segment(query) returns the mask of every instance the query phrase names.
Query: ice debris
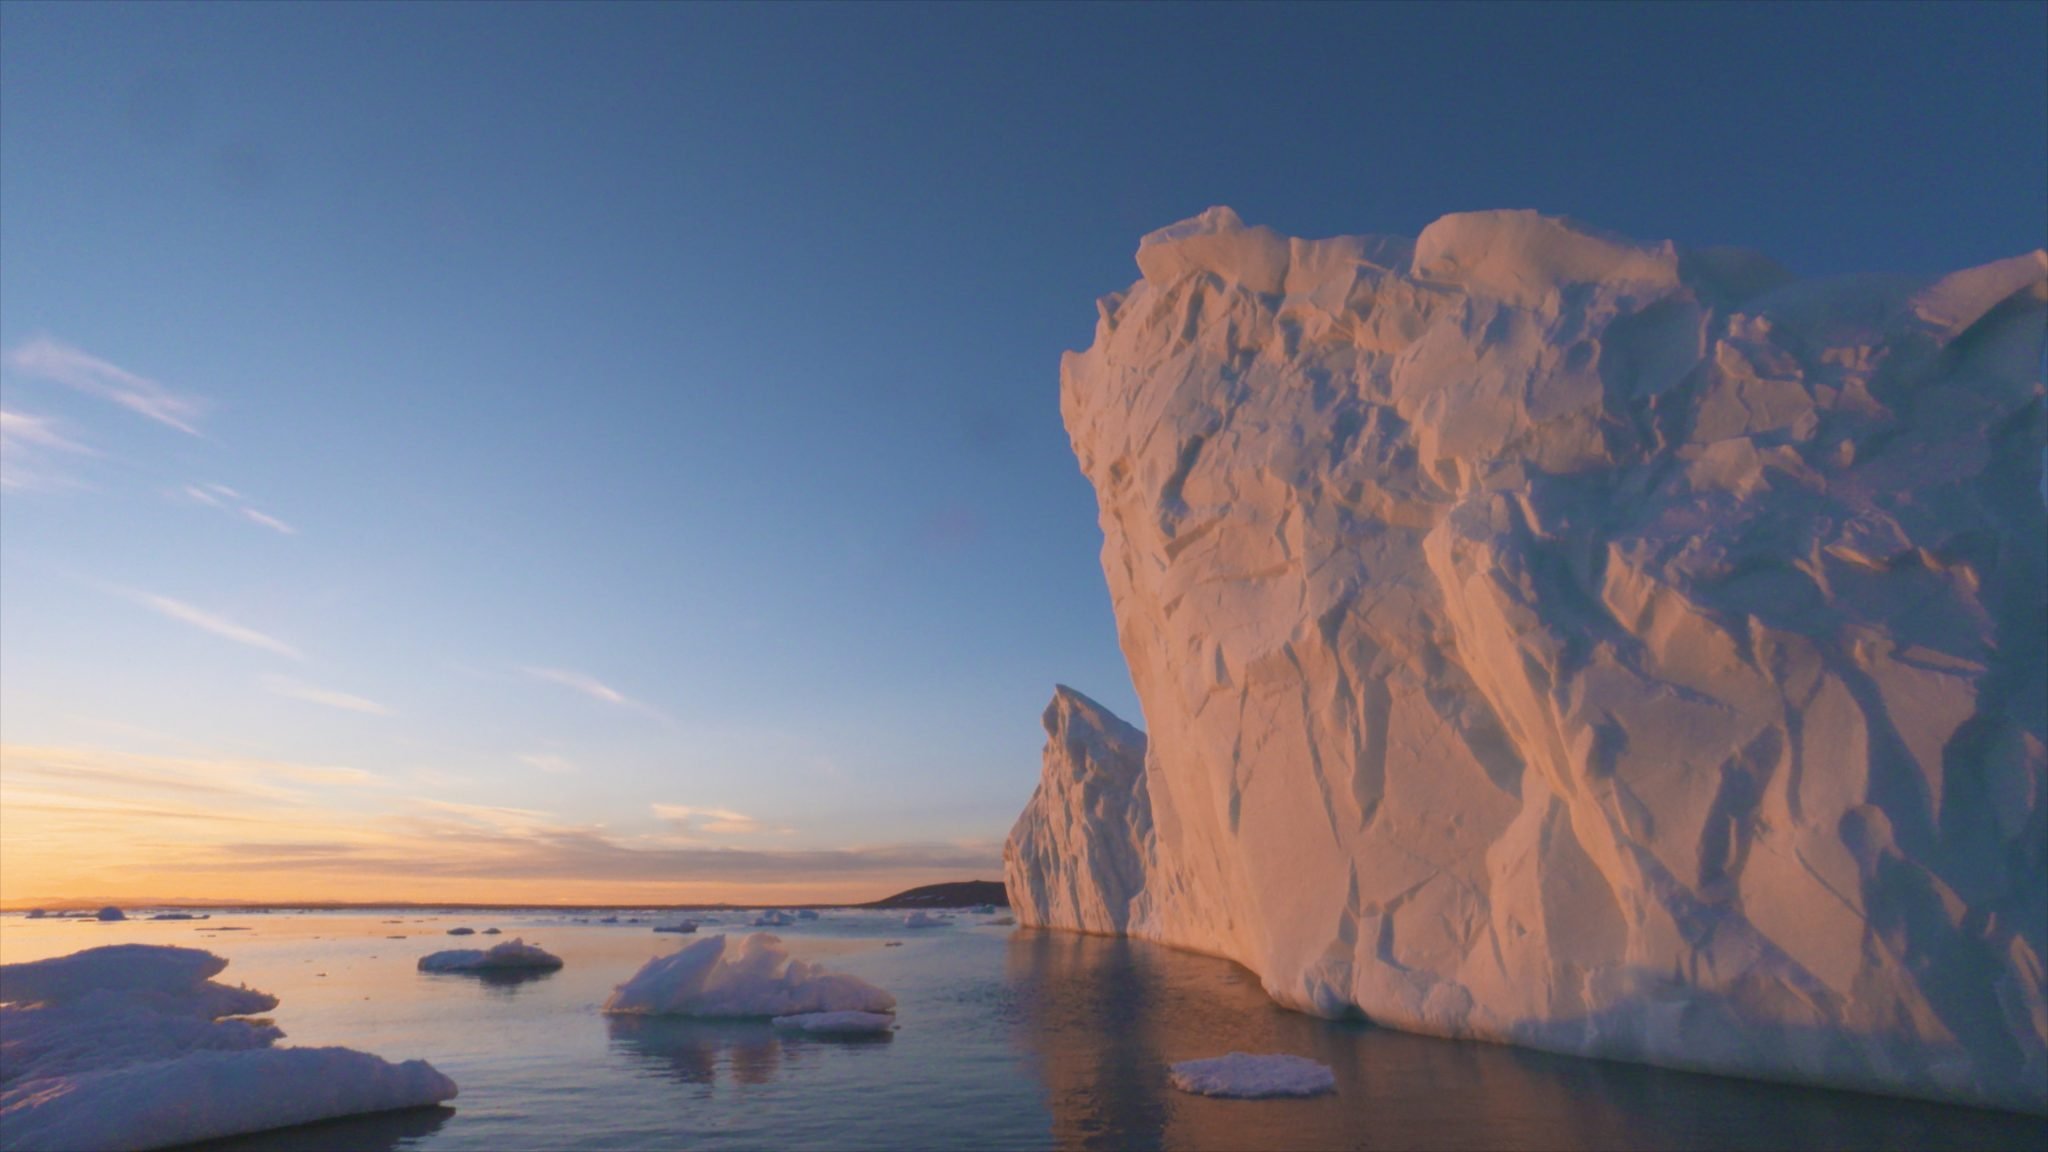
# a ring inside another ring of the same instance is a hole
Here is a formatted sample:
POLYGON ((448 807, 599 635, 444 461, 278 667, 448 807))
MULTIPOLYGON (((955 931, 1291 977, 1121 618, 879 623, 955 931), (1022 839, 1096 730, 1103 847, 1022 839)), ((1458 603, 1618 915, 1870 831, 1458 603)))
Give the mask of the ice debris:
POLYGON ((694 941, 673 954, 652 960, 608 998, 602 1010, 608 1014, 713 1017, 776 1017, 835 1012, 889 1013, 896 1007, 893 995, 855 976, 827 971, 821 965, 793 958, 775 935, 757 932, 744 938, 728 957, 728 937, 720 934, 694 941))
POLYGON ((441 973, 519 970, 556 970, 564 965, 560 958, 535 945, 528 945, 519 937, 487 949, 456 949, 437 952, 421 957, 417 965, 420 971, 441 973))
POLYGON ((238 1018, 276 1007, 274 996, 212 981, 228 962, 199 949, 129 944, 95 948, 59 958, 0 966, 0 1151, 152 1149, 360 1114, 436 1104, 457 1096, 456 1084, 424 1061, 389 1062, 370 1054, 342 1048, 276 1048, 283 1033, 268 1021, 238 1018))

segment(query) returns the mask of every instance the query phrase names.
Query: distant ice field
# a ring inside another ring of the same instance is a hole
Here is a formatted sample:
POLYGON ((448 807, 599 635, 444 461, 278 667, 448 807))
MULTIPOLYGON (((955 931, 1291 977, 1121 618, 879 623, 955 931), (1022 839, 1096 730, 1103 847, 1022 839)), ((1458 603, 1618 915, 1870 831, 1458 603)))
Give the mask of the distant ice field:
POLYGON ((602 1003, 651 959, 672 955, 708 933, 751 934, 751 914, 718 914, 693 937, 652 932, 675 917, 648 910, 600 925, 601 914, 392 912, 216 914, 208 921, 106 923, 0 916, 0 963, 33 960, 116 942, 205 947, 231 961, 223 977, 279 997, 273 1018, 292 1046, 345 1045, 396 1060, 426 1058, 461 1086, 453 1105, 205 1144, 211 1152, 298 1152, 318 1148, 409 1149, 1060 1148, 1315 1149, 1366 1145, 1439 1149, 1746 1148, 2028 1149, 2048 1142, 2048 1121, 2011 1115, 1746 1082, 1405 1035, 1358 1022, 1327 1022, 1275 1008, 1249 973, 1230 963, 1134 941, 1014 929, 962 912, 941 932, 905 929, 902 913, 832 912, 772 929, 793 957, 865 980, 896 997, 894 1031, 834 1035, 752 1021, 603 1015, 602 1003), (1308 1099, 1236 1100, 1188 1095, 1169 1086, 1169 1065, 1234 1052, 1295 1055, 1330 1066, 1337 1091, 1308 1099), (438 974, 416 970, 420 957, 447 948, 449 928, 465 926, 538 945, 564 961, 560 971, 438 974))

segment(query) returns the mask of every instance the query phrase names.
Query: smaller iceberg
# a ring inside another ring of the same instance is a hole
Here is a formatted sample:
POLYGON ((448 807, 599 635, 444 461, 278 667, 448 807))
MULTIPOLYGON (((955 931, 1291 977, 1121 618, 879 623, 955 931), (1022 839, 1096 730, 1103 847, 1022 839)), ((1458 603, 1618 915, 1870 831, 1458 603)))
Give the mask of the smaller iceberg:
POLYGON ((887 1013, 852 1011, 806 1013, 774 1017, 771 1024, 777 1029, 792 1030, 821 1035, 867 1035, 891 1032, 894 1028, 895 1017, 887 1013))
POLYGON ((758 927, 785 927, 795 923, 795 917, 779 910, 772 909, 763 912, 753 920, 751 926, 758 927))
POLYGON ((797 920, 805 920, 814 921, 819 919, 819 913, 811 909, 800 909, 795 913, 797 920))
POLYGON ((772 1018, 836 1012, 891 1013, 896 1000, 889 992, 851 975, 827 971, 820 965, 793 958, 775 935, 756 932, 729 949, 727 935, 716 935, 697 940, 671 955, 652 960, 608 998, 602 1010, 611 1015, 670 1015, 715 1018, 772 1018))
POLYGON ((420 971, 439 973, 464 972, 551 971, 563 967, 563 960, 535 945, 528 945, 519 937, 487 949, 456 949, 437 952, 421 957, 417 966, 420 971))
POLYGON ((114 922, 126 920, 126 915, 119 907, 109 906, 99 910, 94 918, 103 922, 114 922))
POLYGON ((904 920, 903 926, 907 928, 923 928, 944 926, 948 922, 948 918, 941 916, 935 916, 920 910, 911 912, 904 920))
POLYGON ((447 930, 447 934, 453 936, 460 936, 475 935, 475 930, 468 927, 458 927, 447 930))
POLYGON ((1252 1054, 1233 1052, 1226 1056, 1175 1063, 1170 1067, 1170 1084, 1181 1091, 1206 1096, 1245 1099, 1315 1096, 1335 1091, 1335 1077, 1330 1067, 1304 1057, 1282 1054, 1252 1054))

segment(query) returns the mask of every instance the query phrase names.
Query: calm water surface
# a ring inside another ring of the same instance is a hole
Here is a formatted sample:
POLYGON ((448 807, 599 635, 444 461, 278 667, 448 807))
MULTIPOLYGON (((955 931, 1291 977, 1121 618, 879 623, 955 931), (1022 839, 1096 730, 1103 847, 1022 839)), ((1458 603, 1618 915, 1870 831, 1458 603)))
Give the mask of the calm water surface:
MULTIPOLYGON (((1358 1023, 1323 1021, 1275 1009, 1250 974, 1230 963, 1135 942, 986 926, 968 915, 941 929, 903 929, 900 916, 845 912, 775 931, 796 954, 869 979, 899 997, 899 1030, 888 1037, 837 1041, 776 1034, 767 1025, 604 1018, 598 1004, 647 959, 672 952, 692 938, 652 933, 649 925, 581 923, 561 913, 218 913, 211 921, 107 924, 0 918, 0 960, 14 963, 110 942, 175 943, 208 948, 232 961, 221 977, 278 995, 276 1018, 292 1045, 350 1045, 394 1059, 426 1057, 462 1087, 454 1106, 209 1144, 210 1152, 269 1152, 333 1148, 449 1150, 735 1148, 1470 1149, 1727 1148, 2038 1149, 2048 1146, 2048 1120, 1860 1095, 1791 1088, 1403 1035, 1358 1023), (1307 1101, 1230 1102, 1187 1096, 1167 1087, 1167 1064, 1236 1050, 1302 1054, 1333 1067, 1338 1094, 1307 1101), (440 948, 488 946, 500 937, 448 938, 452 926, 499 927, 564 957, 561 972, 513 982, 416 972, 417 957, 440 948)), ((739 915, 699 932, 750 931, 739 915)))

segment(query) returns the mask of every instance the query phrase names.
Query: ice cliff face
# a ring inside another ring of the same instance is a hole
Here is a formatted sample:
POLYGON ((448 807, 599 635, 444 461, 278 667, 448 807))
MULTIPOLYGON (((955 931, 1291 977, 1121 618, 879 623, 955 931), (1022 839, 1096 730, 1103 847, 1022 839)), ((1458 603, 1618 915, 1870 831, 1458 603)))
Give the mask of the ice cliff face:
POLYGON ((1876 277, 1801 283, 1751 253, 1640 245, 1530 212, 1451 215, 1416 238, 1288 239, 1218 209, 1145 238, 1137 285, 1102 301, 1094 346, 1062 363, 1062 409, 1078 459, 1098 493, 1105 574, 1151 740, 1064 688, 1048 710, 1044 781, 1010 839, 1006 880, 1022 923, 1134 934, 1239 960, 1284 1004, 1325 1015, 1353 1008, 1390 1027, 1608 1057, 2048 1111, 2048 593, 2044 593, 2042 353, 2048 253, 2038 252, 1925 282, 1876 277))
POLYGON ((1132 901, 1146 886, 1153 849, 1150 802, 1146 792, 1146 736, 1078 692, 1060 685, 1041 719, 1047 734, 1042 781, 1005 847, 1005 878, 1010 900, 1026 925, 1050 925, 1115 935, 1133 929, 1132 901))

